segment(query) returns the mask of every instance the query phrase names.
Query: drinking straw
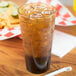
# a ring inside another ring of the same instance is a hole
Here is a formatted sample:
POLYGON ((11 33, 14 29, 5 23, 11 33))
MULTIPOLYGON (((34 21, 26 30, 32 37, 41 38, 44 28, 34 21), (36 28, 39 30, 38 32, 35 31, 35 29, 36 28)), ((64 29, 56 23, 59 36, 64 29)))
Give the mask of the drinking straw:
POLYGON ((46 76, 54 76, 58 74, 66 71, 67 72, 72 71, 72 67, 70 65, 69 67, 65 67, 55 71, 45 75, 46 76))

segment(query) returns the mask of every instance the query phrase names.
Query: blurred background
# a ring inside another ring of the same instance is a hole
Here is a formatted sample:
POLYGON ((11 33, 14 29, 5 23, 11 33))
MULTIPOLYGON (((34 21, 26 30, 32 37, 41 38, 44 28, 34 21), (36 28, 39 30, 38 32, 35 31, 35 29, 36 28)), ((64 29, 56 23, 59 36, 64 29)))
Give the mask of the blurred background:
POLYGON ((73 0, 58 0, 61 2, 66 5, 73 6, 73 0))
MULTIPOLYGON (((76 37, 76 24, 75 26, 71 26, 65 27, 56 26, 56 29, 66 33, 72 35, 76 37), (68 32, 68 30, 69 30, 69 31, 68 32)), ((69 9, 72 14, 76 17, 76 13, 73 8, 73 1, 75 0, 59 0, 63 5, 69 9)))

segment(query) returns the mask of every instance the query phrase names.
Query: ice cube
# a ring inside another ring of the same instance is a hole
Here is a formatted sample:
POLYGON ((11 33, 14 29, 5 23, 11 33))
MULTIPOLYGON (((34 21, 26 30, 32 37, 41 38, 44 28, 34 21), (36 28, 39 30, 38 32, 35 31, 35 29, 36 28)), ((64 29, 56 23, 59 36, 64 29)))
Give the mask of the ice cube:
POLYGON ((43 9, 46 10, 47 10, 47 8, 43 9))
POLYGON ((50 14, 51 13, 50 10, 46 10, 48 11, 44 11, 44 14, 50 14))
POLYGON ((49 15, 53 13, 55 11, 47 10, 43 12, 45 13, 43 14, 49 15))
POLYGON ((45 7, 43 6, 35 6, 35 9, 45 9, 45 7))
POLYGON ((36 13, 29 16, 32 18, 38 18, 42 16, 41 12, 36 13))
POLYGON ((23 8, 26 10, 30 9, 30 6, 27 6, 23 8))
POLYGON ((28 11, 28 15, 30 12, 31 11, 28 11))

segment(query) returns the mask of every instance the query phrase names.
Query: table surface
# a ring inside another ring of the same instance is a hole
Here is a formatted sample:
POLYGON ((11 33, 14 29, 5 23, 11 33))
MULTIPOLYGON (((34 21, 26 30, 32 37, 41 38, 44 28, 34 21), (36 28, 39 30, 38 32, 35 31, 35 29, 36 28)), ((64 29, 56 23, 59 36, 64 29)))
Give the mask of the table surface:
MULTIPOLYGON (((70 72, 64 72, 58 75, 55 76, 76 76, 76 48, 75 48, 65 56, 62 58, 60 58, 54 55, 52 55, 52 63, 50 69, 49 68, 48 72, 41 74, 38 75, 30 73, 25 69, 25 65, 24 54, 22 43, 22 40, 18 38, 11 38, 13 39, 3 40, 5 41, 0 41, 0 76, 44 76, 46 74, 56 70, 63 67, 72 66, 73 68, 74 69, 70 72)), ((57 26, 56 25, 56 30, 59 30, 75 36, 76 36, 76 26, 66 27, 68 28, 57 26), (69 31, 69 32, 67 31, 68 29, 69 31)), ((14 0, 16 3, 20 4, 22 3, 17 0, 16 1, 14 0)), ((73 12, 71 13, 74 13, 71 7, 67 7, 73 12)), ((23 2, 24 4, 24 1, 23 2)))

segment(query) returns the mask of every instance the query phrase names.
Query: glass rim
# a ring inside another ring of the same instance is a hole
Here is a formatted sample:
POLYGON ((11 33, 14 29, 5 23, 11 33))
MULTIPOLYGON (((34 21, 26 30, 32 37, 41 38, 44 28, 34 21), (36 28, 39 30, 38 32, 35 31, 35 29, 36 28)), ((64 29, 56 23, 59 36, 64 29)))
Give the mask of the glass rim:
MULTIPOLYGON (((29 18, 29 16, 27 16, 21 13, 20 10, 24 5, 22 5, 18 8, 18 12, 21 16, 29 18)), ((57 12, 56 7, 55 7, 51 5, 54 9, 55 9, 53 13, 48 16, 51 16, 57 12)), ((28 4, 30 4, 29 2, 28 4)), ((25 5, 27 5, 26 3, 25 5)), ((41 18, 40 16, 39 18, 41 18)), ((47 16, 46 15, 46 17, 47 17, 47 16)))

